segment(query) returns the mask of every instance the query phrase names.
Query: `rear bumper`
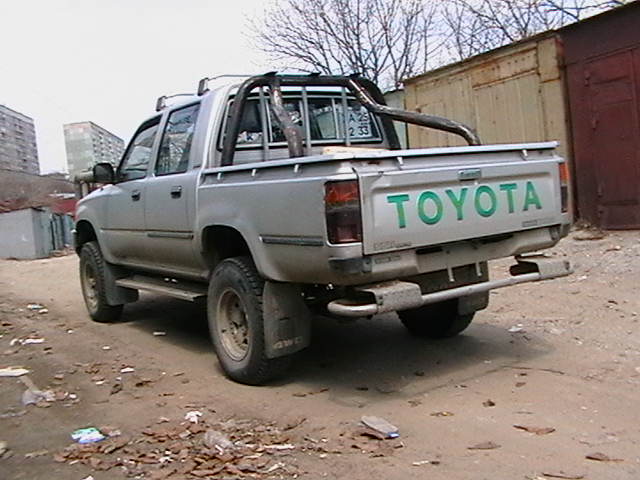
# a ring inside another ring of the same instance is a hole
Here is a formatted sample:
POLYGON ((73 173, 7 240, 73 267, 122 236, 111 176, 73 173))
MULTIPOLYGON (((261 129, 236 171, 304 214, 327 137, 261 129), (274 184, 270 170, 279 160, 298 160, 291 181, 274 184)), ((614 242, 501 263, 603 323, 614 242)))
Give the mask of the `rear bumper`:
POLYGON ((422 294, 420 286, 416 283, 397 280, 359 287, 355 291, 373 298, 371 302, 356 301, 348 298, 338 299, 329 303, 327 307, 330 312, 338 316, 357 317, 367 316, 394 311, 417 308, 424 305, 486 292, 496 289, 528 282, 539 281, 567 276, 573 272, 569 261, 548 258, 541 255, 532 255, 515 257, 518 263, 510 268, 511 277, 501 279, 485 281, 430 293, 422 294))

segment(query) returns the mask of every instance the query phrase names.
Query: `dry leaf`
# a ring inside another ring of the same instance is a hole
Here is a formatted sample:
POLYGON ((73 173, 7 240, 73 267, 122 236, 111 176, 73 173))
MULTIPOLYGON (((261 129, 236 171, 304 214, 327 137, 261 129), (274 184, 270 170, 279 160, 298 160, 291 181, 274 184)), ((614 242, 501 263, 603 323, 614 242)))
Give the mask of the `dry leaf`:
POLYGON ((467 447, 467 449, 472 450, 488 450, 500 448, 501 446, 491 441, 485 441, 487 442, 482 442, 472 446, 467 447))
POLYGON ((552 427, 540 427, 530 426, 516 425, 512 425, 517 429, 522 430, 538 435, 542 435, 549 434, 555 432, 556 429, 552 427))
POLYGON ((434 412, 429 415, 433 416, 438 417, 444 417, 451 416, 455 415, 451 412, 447 411, 441 411, 437 412, 434 412))
POLYGON ((618 459, 612 458, 600 452, 595 452, 590 454, 586 455, 586 458, 592 460, 604 462, 618 462, 623 461, 622 459, 618 459))
POLYGON ((496 403, 490 399, 487 399, 487 400, 483 402, 483 406, 486 407, 492 407, 496 405, 496 403))
POLYGON ((564 472, 560 471, 561 472, 545 473, 542 474, 546 477, 557 478, 571 480, 580 480, 584 478, 584 474, 568 474, 564 472))

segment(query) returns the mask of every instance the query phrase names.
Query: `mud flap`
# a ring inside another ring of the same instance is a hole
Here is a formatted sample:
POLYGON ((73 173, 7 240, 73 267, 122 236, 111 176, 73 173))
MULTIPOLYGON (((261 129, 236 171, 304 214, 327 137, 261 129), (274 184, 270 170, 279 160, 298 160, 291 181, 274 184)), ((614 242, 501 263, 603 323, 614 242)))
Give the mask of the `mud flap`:
POLYGON ((117 286, 115 282, 118 279, 126 277, 130 274, 123 268, 104 261, 104 270, 105 292, 107 303, 112 306, 120 305, 137 301, 139 296, 138 291, 133 289, 117 286))
POLYGON ((263 313, 265 344, 265 353, 268 358, 274 358, 290 354, 306 348, 310 344, 311 314, 303 299, 300 288, 296 284, 278 283, 266 280, 263 293, 263 313))

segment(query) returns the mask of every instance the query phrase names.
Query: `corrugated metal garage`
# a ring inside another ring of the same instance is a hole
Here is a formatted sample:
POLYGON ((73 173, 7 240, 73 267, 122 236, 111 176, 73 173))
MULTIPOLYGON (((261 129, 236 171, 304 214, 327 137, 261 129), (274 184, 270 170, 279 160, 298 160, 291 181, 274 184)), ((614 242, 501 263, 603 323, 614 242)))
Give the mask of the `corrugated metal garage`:
MULTIPOLYGON (((640 2, 633 2, 627 5, 559 30, 545 33, 531 38, 410 79, 405 82, 406 104, 408 109, 440 115, 464 122, 477 129, 484 143, 505 143, 554 140, 560 141, 560 153, 569 159, 572 169, 576 212, 579 217, 604 228, 640 228, 640 2)), ((409 146, 445 146, 462 144, 458 137, 434 131, 409 127, 409 146)))
MULTIPOLYGON (((560 46, 557 35, 552 32, 501 48, 405 81, 407 108, 450 118, 466 123, 477 129, 484 143, 508 143, 534 141, 558 140, 561 144, 560 151, 566 155, 568 142, 564 104, 563 83, 561 67, 560 46)), ((464 144, 459 137, 436 131, 409 126, 409 142, 411 146, 450 146, 464 144)))
POLYGON ((565 28, 561 31, 565 49, 567 88, 572 124, 574 175, 580 217, 604 228, 640 228, 640 3, 634 2, 626 7, 565 28))

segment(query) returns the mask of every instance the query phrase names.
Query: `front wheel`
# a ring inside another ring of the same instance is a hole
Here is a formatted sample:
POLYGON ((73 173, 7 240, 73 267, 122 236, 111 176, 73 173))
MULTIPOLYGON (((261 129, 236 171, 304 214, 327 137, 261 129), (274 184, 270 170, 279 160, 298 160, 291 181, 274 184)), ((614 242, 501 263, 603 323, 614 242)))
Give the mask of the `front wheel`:
POLYGON ((106 292, 105 267, 103 257, 97 242, 88 242, 83 245, 80 254, 80 276, 82 292, 89 315, 94 321, 102 323, 110 323, 119 320, 123 309, 123 305, 109 305, 107 301, 106 292))
POLYGON ((282 374, 288 368, 292 357, 287 356, 270 359, 266 357, 265 348, 262 302, 264 283, 251 259, 247 257, 235 257, 223 260, 216 268, 210 281, 207 302, 207 314, 211 338, 220 363, 226 375, 237 382, 252 385, 260 385, 282 374))
POLYGON ((475 313, 463 314, 458 314, 458 302, 456 299, 438 303, 425 305, 415 309, 400 311, 398 313, 400 320, 410 333, 416 336, 435 339, 449 338, 457 335, 467 328, 472 321, 475 313))

